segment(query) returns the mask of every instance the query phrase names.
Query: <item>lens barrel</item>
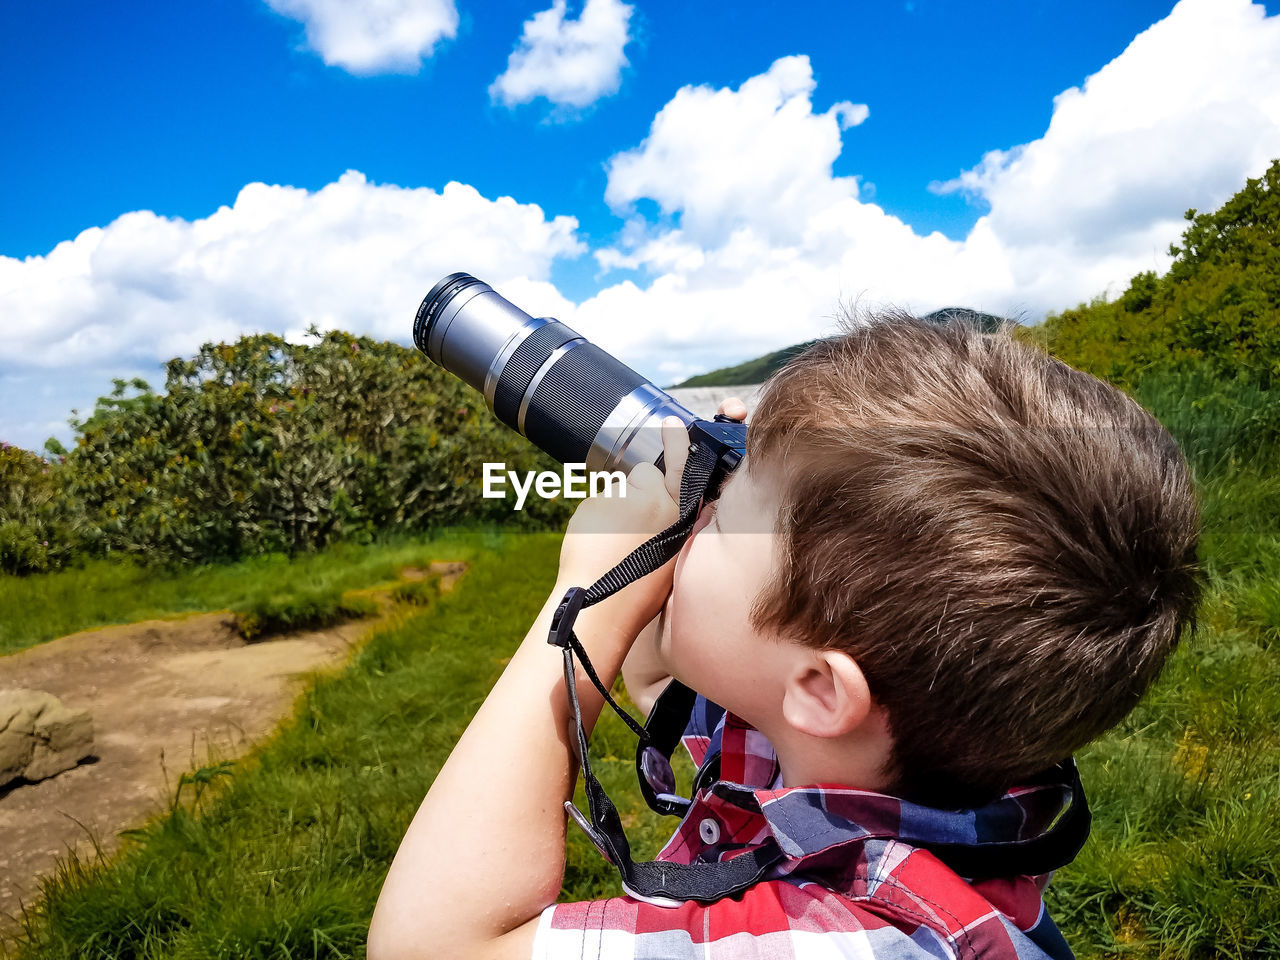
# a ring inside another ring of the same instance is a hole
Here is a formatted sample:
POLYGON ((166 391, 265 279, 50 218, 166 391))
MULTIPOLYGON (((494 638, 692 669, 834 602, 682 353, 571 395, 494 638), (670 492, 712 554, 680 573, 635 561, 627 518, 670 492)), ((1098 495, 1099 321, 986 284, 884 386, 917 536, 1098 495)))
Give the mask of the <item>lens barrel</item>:
POLYGON ((657 462, 662 453, 660 425, 665 416, 676 415, 687 425, 698 418, 654 384, 564 324, 552 318, 534 318, 502 297, 489 285, 465 273, 453 273, 439 281, 426 296, 418 310, 413 329, 414 343, 425 355, 482 393, 493 414, 561 463, 585 463, 588 470, 620 470, 626 473, 639 462, 657 462))

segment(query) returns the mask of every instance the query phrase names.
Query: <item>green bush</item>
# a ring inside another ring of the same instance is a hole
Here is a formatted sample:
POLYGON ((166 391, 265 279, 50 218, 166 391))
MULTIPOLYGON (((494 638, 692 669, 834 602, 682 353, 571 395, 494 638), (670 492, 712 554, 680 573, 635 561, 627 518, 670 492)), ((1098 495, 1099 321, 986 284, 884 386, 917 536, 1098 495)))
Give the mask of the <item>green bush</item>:
POLYGON ((75 422, 76 444, 53 462, 9 446, 0 451, 0 523, 16 522, 0 542, 0 570, 25 574, 57 566, 73 555, 128 555, 149 562, 209 563, 277 552, 295 555, 341 541, 368 543, 391 532, 424 532, 450 525, 485 521, 536 529, 561 526, 573 509, 569 501, 537 499, 515 514, 508 502, 480 497, 483 462, 499 461, 518 471, 555 469, 554 461, 493 417, 479 394, 411 348, 339 332, 319 335, 315 344, 291 344, 272 334, 249 335, 231 344, 205 344, 193 358, 170 360, 163 394, 141 380, 119 381, 87 418, 75 422))
POLYGON ((10 574, 22 574, 45 571, 49 567, 47 548, 47 542, 42 543, 36 540, 38 535, 32 527, 15 520, 8 520, 0 524, 0 571, 10 574))
POLYGON ((65 469, 62 464, 4 443, 0 447, 0 573, 21 575, 43 571, 61 566, 71 555, 79 525, 78 507, 63 495, 61 487, 65 469))
POLYGON ((1154 370, 1200 371, 1219 380, 1247 379, 1265 391, 1280 377, 1280 163, 1277 159, 1260 178, 1248 180, 1244 188, 1216 211, 1205 213, 1189 210, 1181 242, 1170 247, 1173 263, 1164 277, 1147 271, 1134 277, 1128 289, 1113 303, 1100 298, 1050 317, 1027 334, 1070 364, 1118 384, 1132 387, 1154 370))

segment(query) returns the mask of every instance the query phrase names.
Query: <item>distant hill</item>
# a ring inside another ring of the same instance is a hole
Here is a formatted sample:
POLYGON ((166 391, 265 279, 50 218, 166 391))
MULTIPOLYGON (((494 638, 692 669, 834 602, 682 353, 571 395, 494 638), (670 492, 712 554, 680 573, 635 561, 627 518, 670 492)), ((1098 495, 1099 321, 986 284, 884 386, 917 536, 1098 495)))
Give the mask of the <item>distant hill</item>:
MULTIPOLYGON (((669 388, 699 387, 759 384, 764 382, 793 357, 818 340, 812 340, 783 348, 733 366, 724 367, 692 377, 669 388)), ((986 332, 992 332, 1008 321, 993 315, 962 307, 943 307, 921 318, 936 323, 944 323, 959 319, 976 323, 986 332)))
POLYGON ((758 384, 764 382, 790 359, 817 341, 813 340, 780 349, 734 366, 726 367, 692 377, 680 383, 671 386, 675 387, 690 387, 758 384))
POLYGON ((949 306, 932 312, 921 318, 927 321, 937 323, 944 323, 956 320, 968 321, 977 325, 986 333, 995 333, 1002 325, 1009 324, 1009 320, 990 314, 963 307, 949 306))

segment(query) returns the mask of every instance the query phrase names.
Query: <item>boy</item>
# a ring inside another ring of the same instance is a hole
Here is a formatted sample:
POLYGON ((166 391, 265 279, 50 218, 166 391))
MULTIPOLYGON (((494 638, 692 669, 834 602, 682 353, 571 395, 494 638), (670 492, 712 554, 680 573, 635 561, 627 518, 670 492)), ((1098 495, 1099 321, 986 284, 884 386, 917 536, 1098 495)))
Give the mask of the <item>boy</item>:
MULTIPOLYGON (((565 801, 576 774, 561 656, 545 642, 552 612, 568 586, 588 586, 636 546, 673 522, 688 437, 674 418, 663 425, 667 475, 643 464, 629 476, 627 498, 586 500, 567 526, 557 583, 537 621, 428 792, 391 866, 370 930, 369 956, 377 960, 417 957, 1065 957, 1071 954, 1042 907, 1043 870, 1017 856, 1074 803, 1069 755, 1124 717, 1156 675, 1196 606, 1197 515, 1187 466, 1163 427, 1119 391, 1008 337, 894 315, 873 321, 816 344, 770 379, 748 429, 746 454, 675 560, 580 614, 575 630, 606 686, 624 669, 633 700, 646 712, 671 677, 700 693, 685 739, 701 768, 693 804, 660 859, 711 864, 770 843, 784 854, 769 874, 738 895, 707 903, 657 904, 626 898, 554 906, 564 868, 565 801)), ((584 723, 593 723, 602 703, 587 682, 579 680, 584 723)))

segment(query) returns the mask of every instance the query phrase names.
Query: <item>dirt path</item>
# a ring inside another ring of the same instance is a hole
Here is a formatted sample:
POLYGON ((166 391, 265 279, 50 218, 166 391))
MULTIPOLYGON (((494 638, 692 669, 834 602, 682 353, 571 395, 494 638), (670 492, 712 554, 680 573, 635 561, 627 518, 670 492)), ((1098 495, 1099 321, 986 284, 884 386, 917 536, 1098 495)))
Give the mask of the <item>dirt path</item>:
MULTIPOLYGON (((91 630, 64 637, 0 659, 0 686, 33 688, 54 694, 67 706, 92 711, 96 757, 46 781, 0 788, 0 929, 39 893, 38 877, 51 872, 57 858, 73 848, 84 855, 93 852, 88 830, 108 852, 116 847, 119 830, 138 825, 167 806, 166 779, 174 787, 181 772, 209 763, 211 749, 221 759, 239 756, 270 733, 290 712, 306 674, 342 664, 375 624, 361 620, 325 630, 293 633, 255 643, 245 643, 229 614, 222 612, 91 630)), ((460 565, 432 563, 431 574, 442 575, 441 589, 449 589, 461 573, 460 565)), ((427 571, 405 569, 405 579, 423 579, 427 571)))

